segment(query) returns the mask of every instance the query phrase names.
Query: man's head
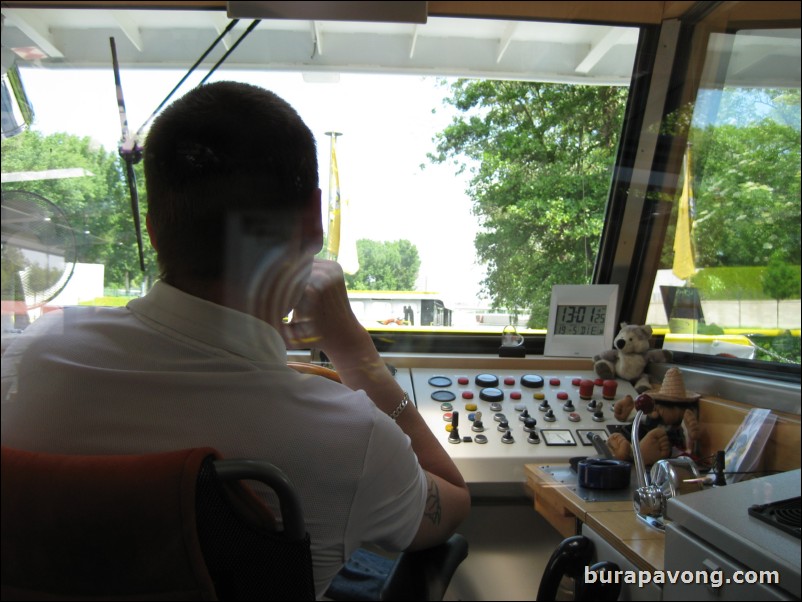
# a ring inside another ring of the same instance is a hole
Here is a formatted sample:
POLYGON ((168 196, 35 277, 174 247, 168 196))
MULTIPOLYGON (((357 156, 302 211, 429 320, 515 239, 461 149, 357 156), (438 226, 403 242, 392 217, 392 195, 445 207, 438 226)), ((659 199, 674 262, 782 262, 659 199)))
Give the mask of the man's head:
POLYGON ((253 248, 258 245, 239 245, 238 236, 231 231, 232 224, 260 222, 271 225, 275 232, 286 236, 305 219, 312 221, 319 208, 317 152, 313 135, 292 107, 276 95, 259 87, 235 82, 219 82, 195 88, 165 110, 154 122, 145 144, 144 163, 148 201, 148 228, 158 255, 162 278, 169 283, 187 282, 220 282, 229 277, 226 270, 240 262, 248 263, 257 259, 236 256, 240 251, 232 250, 253 248))

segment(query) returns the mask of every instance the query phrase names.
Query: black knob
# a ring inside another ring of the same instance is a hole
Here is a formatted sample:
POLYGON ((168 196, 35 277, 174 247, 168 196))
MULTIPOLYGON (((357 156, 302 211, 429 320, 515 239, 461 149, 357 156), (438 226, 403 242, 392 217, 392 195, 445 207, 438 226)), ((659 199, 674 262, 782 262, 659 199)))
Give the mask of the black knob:
POLYGON ((523 375, 521 378, 521 385, 528 388, 542 388, 544 385, 544 379, 537 375, 523 375))
POLYGON ((475 377, 475 384, 481 387, 497 387, 499 383, 499 380, 497 376, 490 374, 480 374, 475 377))
POLYGON ((480 399, 490 402, 499 402, 504 400, 504 393, 500 389, 493 387, 488 387, 483 389, 479 392, 480 399))

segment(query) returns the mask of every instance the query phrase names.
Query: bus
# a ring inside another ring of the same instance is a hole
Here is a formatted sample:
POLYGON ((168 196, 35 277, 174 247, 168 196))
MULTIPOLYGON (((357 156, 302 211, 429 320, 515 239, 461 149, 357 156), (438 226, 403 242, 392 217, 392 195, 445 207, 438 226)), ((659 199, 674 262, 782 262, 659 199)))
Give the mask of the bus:
MULTIPOLYGON (((606 437, 625 427, 600 396, 604 410, 556 411, 556 424, 537 423, 549 443, 532 444, 516 425, 523 409, 542 416, 525 383, 540 374, 547 395, 579 393, 579 381, 597 378, 595 356, 613 350, 614 335, 625 325, 650 326, 650 349, 671 353, 646 369, 654 384, 679 367, 688 390, 699 394, 706 472, 752 410, 770 412, 778 422, 765 442, 764 471, 784 473, 800 469, 800 113, 800 14, 798 2, 405 2, 417 15, 408 18, 278 15, 269 2, 26 2, 3 2, 3 313, 3 350, 48 308, 75 303, 108 305, 110 295, 142 296, 160 276, 155 254, 142 234, 147 204, 141 167, 121 143, 121 108, 127 120, 128 142, 144 143, 149 124, 165 102, 206 81, 237 80, 271 89, 297 109, 316 136, 327 241, 326 256, 339 260, 356 285, 349 292, 351 307, 467 480, 474 500, 473 515, 463 527, 472 549, 452 582, 452 599, 533 599, 550 554, 570 531, 583 532, 602 514, 575 516, 535 492, 526 467, 559 466, 554 478, 575 478, 569 459, 595 456, 590 430, 606 437), (56 205, 60 238, 43 256, 72 257, 69 297, 43 299, 17 284, 58 281, 52 268, 17 250, 6 207, 26 210, 56 205), (463 423, 464 442, 449 441, 451 411, 463 408, 492 378, 505 399, 484 414, 511 417, 515 441, 494 436, 483 446, 463 423), (560 307, 589 306, 604 322, 591 341, 553 341, 560 307), (139 206, 132 209, 126 159, 136 177, 139 206), (519 337, 514 353, 503 344, 511 328, 519 337), (69 170, 69 177, 42 176, 50 170, 69 170), (115 82, 110 37, 120 68, 115 82)), ((771 592, 799 599, 799 554, 771 592)), ((774 566, 771 555, 755 542, 735 565, 748 570, 774 566)), ((645 549, 616 554, 618 567, 662 569, 670 564, 645 564, 645 549)), ((597 523, 611 557, 625 546, 597 523)), ((290 352, 292 360, 316 361, 321 357, 314 348, 290 352)), ((664 596, 660 586, 633 592, 654 600, 664 596)), ((637 391, 620 378, 618 397, 637 391)), ((663 535, 643 534, 663 551, 663 535)))
POLYGON ((450 327, 452 323, 452 310, 446 307, 442 299, 435 293, 424 293, 412 291, 366 291, 350 290, 348 296, 352 309, 360 321, 367 327, 392 325, 399 326, 441 326, 450 327))

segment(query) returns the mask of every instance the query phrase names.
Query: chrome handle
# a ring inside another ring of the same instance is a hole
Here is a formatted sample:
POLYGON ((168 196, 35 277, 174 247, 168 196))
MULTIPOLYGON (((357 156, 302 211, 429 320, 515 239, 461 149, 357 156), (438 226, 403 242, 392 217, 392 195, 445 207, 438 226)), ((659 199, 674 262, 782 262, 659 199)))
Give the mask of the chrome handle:
POLYGON ((654 402, 648 395, 642 394, 635 401, 637 412, 632 427, 632 433, 631 440, 634 460, 638 481, 638 487, 635 491, 633 497, 634 508, 637 514, 643 517, 662 517, 664 513, 665 499, 661 490, 650 484, 650 480, 644 464, 640 448, 639 431, 640 423, 645 413, 650 413, 654 408, 654 402))

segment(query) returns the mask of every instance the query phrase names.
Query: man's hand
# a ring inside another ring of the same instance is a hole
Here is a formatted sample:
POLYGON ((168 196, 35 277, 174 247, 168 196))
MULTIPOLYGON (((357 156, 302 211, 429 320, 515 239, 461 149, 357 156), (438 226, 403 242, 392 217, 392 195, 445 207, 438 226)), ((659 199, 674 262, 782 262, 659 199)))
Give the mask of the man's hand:
POLYGON ((348 299, 342 267, 334 261, 315 259, 312 268, 308 283, 302 298, 293 310, 292 320, 283 326, 282 335, 289 350, 314 347, 322 350, 337 365, 338 361, 349 355, 375 351, 369 336, 353 313, 348 299))

